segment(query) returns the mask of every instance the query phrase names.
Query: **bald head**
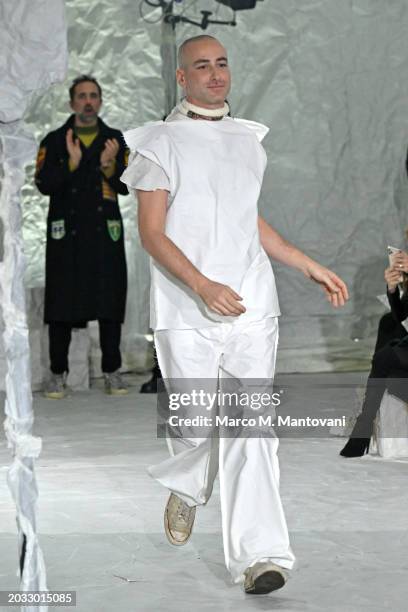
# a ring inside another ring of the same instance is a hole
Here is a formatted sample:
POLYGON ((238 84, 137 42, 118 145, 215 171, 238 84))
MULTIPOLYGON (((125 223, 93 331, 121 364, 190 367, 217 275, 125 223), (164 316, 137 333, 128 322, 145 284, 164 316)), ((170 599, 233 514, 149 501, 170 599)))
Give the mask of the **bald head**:
POLYGON ((214 37, 209 35, 198 35, 185 40, 179 47, 178 52, 178 64, 179 68, 185 68, 190 54, 189 51, 191 51, 193 46, 196 46, 203 42, 208 41, 212 41, 221 45, 218 40, 214 37))
POLYGON ((230 89, 231 80, 226 50, 216 38, 208 35, 201 35, 186 40, 181 45, 178 52, 179 67, 176 72, 176 76, 179 86, 183 88, 185 97, 195 105, 213 109, 222 107, 230 89))

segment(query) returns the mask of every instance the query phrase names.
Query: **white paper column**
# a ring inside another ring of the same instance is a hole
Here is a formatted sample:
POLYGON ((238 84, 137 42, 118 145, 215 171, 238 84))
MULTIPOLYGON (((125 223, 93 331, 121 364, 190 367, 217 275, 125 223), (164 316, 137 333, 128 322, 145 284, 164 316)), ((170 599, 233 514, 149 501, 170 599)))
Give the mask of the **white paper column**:
MULTIPOLYGON (((0 295, 1 313, 4 325, 3 342, 7 370, 5 380, 6 399, 5 406, 6 417, 5 428, 8 444, 14 458, 8 473, 8 484, 16 505, 16 516, 18 532, 21 576, 20 590, 47 590, 44 560, 36 531, 36 505, 38 494, 33 461, 41 452, 41 439, 31 436, 34 417, 32 407, 30 355, 25 303, 24 272, 25 266, 22 240, 20 192, 25 180, 25 165, 36 157, 36 145, 33 138, 24 131, 22 119, 34 93, 44 91, 52 84, 64 80, 66 73, 67 55, 66 27, 63 0, 15 0, 11 2, 0 2, 0 215, 3 234, 3 259, 0 265, 0 295)), ((47 611, 47 606, 22 606, 26 612, 47 611)))
MULTIPOLYGON (((33 421, 29 343, 24 294, 24 257, 22 248, 20 191, 25 179, 24 165, 35 155, 36 147, 33 138, 24 133, 19 122, 0 127, 0 163, 3 175, 1 180, 0 203, 0 216, 3 226, 3 260, 0 265, 0 294, 4 327, 3 340, 7 369, 5 384, 6 392, 5 411, 6 415, 5 428, 8 444, 13 456, 13 461, 8 472, 8 484, 16 505, 16 517, 19 540, 19 555, 21 560, 24 552, 24 562, 20 585, 21 590, 47 590, 44 560, 36 532, 36 503, 38 494, 34 468, 34 458, 38 456, 41 450, 41 440, 31 435, 33 421)), ((46 611, 47 607, 26 607, 25 610, 37 610, 46 611)))

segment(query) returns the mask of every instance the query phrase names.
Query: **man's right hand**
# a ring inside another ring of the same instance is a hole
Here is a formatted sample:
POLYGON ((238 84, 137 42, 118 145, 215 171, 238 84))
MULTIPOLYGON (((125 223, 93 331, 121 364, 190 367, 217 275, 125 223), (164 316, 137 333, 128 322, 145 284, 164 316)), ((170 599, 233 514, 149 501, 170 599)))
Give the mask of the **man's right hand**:
POLYGON ((224 316, 238 316, 246 312, 246 308, 241 304, 242 298, 234 290, 227 286, 207 279, 205 279, 200 284, 197 293, 211 311, 224 316))
POLYGON ((72 167, 76 168, 78 167, 82 157, 82 153, 79 138, 74 141, 73 134, 73 130, 68 128, 66 135, 66 144, 70 159, 72 167))
POLYGON ((392 267, 387 267, 384 273, 384 277, 387 283, 387 285, 389 293, 394 293, 399 282, 401 275, 401 271, 396 269, 392 267))

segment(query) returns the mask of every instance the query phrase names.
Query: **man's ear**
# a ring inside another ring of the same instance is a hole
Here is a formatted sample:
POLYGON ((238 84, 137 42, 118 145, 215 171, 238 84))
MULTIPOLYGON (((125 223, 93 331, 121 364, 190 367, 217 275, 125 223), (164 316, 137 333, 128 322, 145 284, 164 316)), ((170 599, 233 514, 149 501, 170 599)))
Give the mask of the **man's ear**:
POLYGON ((180 68, 179 67, 176 71, 176 79, 179 86, 183 88, 185 87, 185 83, 186 83, 184 70, 180 68))

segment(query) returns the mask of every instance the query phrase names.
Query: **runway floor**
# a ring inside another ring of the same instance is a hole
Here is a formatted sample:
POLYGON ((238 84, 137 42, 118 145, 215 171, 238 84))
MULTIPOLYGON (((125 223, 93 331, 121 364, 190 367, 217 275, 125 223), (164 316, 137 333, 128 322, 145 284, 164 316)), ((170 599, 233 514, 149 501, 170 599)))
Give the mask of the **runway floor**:
MULTIPOLYGON (((281 491, 297 565, 284 589, 266 596, 247 596, 240 586, 232 585, 223 561, 218 486, 207 506, 198 510, 192 539, 186 546, 177 548, 168 544, 163 532, 162 519, 167 492, 147 475, 145 467, 167 457, 166 441, 156 438, 156 395, 139 395, 138 390, 143 377, 129 376, 130 394, 125 397, 104 396, 100 380, 90 391, 70 394, 65 400, 49 401, 35 393, 35 433, 43 437, 43 451, 36 465, 39 492, 38 529, 47 567, 48 588, 54 590, 77 590, 77 612, 146 612, 278 610, 282 612, 405 612, 408 608, 408 511, 407 460, 391 461, 367 456, 361 459, 343 459, 337 454, 345 441, 339 438, 312 439, 284 438, 280 442, 281 491)), ((5 480, 10 457, 3 438, 0 447, 0 590, 17 589, 17 542, 13 504, 5 480)), ((352 411, 340 390, 330 392, 329 407, 343 405, 345 414, 352 411)), ((325 381, 336 381, 336 375, 321 375, 325 381)), ((365 374, 354 374, 354 381, 365 381, 365 374)), ((304 381, 313 380, 313 375, 302 375, 304 381)))

